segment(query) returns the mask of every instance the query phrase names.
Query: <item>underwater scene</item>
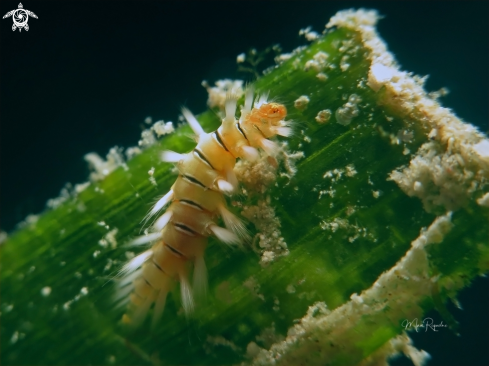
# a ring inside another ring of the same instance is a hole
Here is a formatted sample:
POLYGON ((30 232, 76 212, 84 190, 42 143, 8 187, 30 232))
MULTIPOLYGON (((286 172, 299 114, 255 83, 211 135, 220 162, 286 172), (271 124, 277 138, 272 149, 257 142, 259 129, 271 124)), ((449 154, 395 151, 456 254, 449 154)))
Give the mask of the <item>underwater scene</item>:
POLYGON ((488 365, 489 167, 488 113, 489 65, 488 2, 426 1, 394 2, 357 1, 317 2, 105 1, 97 2, 5 1, 1 2, 0 111, 0 364, 10 365, 488 365))

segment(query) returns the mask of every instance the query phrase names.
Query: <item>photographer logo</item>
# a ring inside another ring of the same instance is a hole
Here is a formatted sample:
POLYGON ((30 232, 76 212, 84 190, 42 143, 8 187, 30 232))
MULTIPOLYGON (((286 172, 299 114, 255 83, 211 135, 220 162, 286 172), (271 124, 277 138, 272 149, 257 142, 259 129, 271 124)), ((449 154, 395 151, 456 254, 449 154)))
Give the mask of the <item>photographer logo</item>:
POLYGON ((29 27, 27 23, 30 16, 37 19, 39 17, 32 12, 23 8, 23 4, 19 3, 18 8, 9 12, 3 16, 3 19, 7 18, 11 16, 12 16, 13 20, 13 24, 12 29, 14 31, 19 28, 19 32, 24 28, 27 32, 29 29, 29 27))

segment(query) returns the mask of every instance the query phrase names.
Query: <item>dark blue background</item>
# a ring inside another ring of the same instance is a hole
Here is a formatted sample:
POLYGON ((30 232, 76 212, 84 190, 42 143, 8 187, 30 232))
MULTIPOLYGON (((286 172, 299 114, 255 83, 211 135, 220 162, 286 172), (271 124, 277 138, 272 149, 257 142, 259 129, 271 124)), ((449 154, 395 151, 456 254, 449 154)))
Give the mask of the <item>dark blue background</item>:
MULTIPOLYGON (((28 214, 42 211, 48 198, 56 197, 65 182, 79 183, 87 180, 88 170, 82 155, 93 150, 104 156, 113 145, 126 147, 136 145, 145 117, 176 121, 182 103, 197 113, 205 109, 207 94, 200 84, 205 78, 211 83, 220 78, 250 78, 236 72, 236 55, 253 47, 261 49, 280 42, 285 53, 306 42, 298 34, 299 29, 311 25, 315 31, 323 31, 325 22, 339 10, 352 7, 376 8, 386 17, 379 22, 378 29, 404 69, 420 75, 430 74, 427 84, 428 91, 448 87, 451 92, 443 101, 461 117, 487 131, 489 74, 488 69, 488 2, 463 1, 317 2, 206 2, 98 2, 24 1, 24 8, 33 11, 40 19, 29 19, 30 31, 11 31, 12 18, 1 20, 0 26, 0 228, 9 231, 28 214)), ((447 330, 416 336, 416 345, 434 355, 430 365, 488 365, 488 298, 487 279, 477 279, 476 285, 460 295, 465 312, 453 311, 462 324, 460 339, 447 330)), ((17 8, 18 1, 1 1, 0 15, 17 8)), ((402 359, 395 364, 410 364, 402 359)))

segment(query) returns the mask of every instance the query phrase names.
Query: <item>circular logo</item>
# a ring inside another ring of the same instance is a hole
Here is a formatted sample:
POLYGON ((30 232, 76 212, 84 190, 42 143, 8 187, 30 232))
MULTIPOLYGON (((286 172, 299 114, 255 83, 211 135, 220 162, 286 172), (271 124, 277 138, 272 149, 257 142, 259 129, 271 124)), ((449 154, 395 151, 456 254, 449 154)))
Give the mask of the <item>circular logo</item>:
POLYGON ((16 9, 13 14, 12 16, 14 24, 18 27, 21 28, 25 26, 27 24, 28 20, 28 15, 25 9, 16 9))

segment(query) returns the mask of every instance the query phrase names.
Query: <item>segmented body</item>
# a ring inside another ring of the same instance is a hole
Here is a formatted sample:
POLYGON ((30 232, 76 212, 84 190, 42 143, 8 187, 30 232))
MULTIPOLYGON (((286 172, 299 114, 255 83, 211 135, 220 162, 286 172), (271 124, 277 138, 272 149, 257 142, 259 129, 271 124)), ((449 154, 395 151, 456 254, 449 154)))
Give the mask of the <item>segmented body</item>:
POLYGON ((286 108, 280 103, 267 103, 266 97, 256 101, 253 108, 253 92, 248 89, 244 106, 239 120, 235 119, 236 99, 230 96, 226 101, 226 115, 217 131, 206 134, 193 115, 187 110, 183 108, 183 114, 197 136, 198 143, 194 150, 184 155, 172 152, 163 152, 162 160, 177 163, 179 175, 170 191, 157 202, 146 218, 148 220, 169 204, 165 213, 157 219, 152 227, 152 233, 134 240, 135 245, 153 243, 152 248, 133 259, 123 269, 119 298, 130 297, 129 311, 123 317, 123 322, 138 326, 143 320, 154 302, 152 325, 156 325, 164 309, 167 294, 175 282, 180 282, 182 302, 185 313, 190 315, 194 306, 193 297, 195 293, 205 294, 207 286, 207 276, 204 258, 204 253, 207 243, 207 237, 213 234, 226 244, 238 244, 247 238, 247 232, 241 220, 227 210, 224 194, 230 194, 237 189, 238 182, 233 170, 237 158, 252 160, 259 158, 258 147, 273 157, 279 146, 267 139, 277 134, 288 136, 291 130, 283 119, 286 115, 286 108), (193 263, 193 289, 189 283, 189 262, 193 263), (221 216, 226 228, 217 226, 216 221, 221 216))

